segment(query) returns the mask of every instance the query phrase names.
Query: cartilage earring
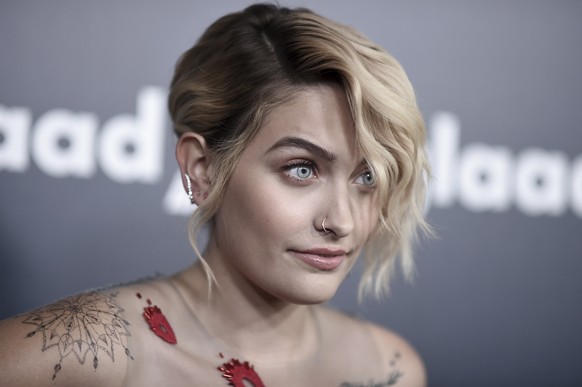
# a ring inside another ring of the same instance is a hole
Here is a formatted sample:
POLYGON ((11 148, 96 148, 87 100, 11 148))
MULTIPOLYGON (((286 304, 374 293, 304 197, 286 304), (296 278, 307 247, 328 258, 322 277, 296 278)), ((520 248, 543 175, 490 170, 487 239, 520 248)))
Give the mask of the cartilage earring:
POLYGON ((327 230, 325 226, 325 222, 327 218, 328 217, 324 217, 322 221, 322 230, 327 233, 328 232, 330 231, 328 229, 327 230))
POLYGON ((187 193, 191 203, 194 203, 192 188, 191 181, 189 176, 186 172, 184 175, 186 181, 187 187, 187 193))

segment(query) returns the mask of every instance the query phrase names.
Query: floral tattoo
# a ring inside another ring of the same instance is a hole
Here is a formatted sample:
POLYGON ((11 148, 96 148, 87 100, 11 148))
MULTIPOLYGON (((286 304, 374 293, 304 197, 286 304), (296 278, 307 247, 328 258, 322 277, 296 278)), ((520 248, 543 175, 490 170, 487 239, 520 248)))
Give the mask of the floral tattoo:
POLYGON ((54 368, 53 381, 62 367, 63 359, 74 356, 80 364, 84 365, 87 360, 91 361, 94 369, 98 368, 100 360, 105 353, 114 363, 116 351, 121 351, 129 358, 133 359, 127 345, 127 337, 132 336, 128 330, 129 322, 122 317, 123 309, 116 302, 117 292, 107 295, 97 292, 90 292, 65 299, 47 307, 28 313, 22 323, 32 325, 36 327, 25 336, 29 338, 42 333, 42 352, 46 351, 54 347, 53 351, 58 350, 59 359, 54 368))

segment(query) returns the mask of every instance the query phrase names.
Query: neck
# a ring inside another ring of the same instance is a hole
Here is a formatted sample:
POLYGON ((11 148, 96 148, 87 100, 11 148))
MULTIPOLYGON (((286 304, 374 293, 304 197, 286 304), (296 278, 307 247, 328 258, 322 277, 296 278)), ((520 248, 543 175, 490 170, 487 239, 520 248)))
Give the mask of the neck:
POLYGON ((218 285, 213 284, 212 295, 208 293, 207 279, 202 264, 199 262, 177 275, 175 279, 187 303, 210 336, 216 337, 221 344, 229 347, 220 350, 226 351, 230 350, 243 357, 259 362, 269 359, 302 360, 316 352, 319 338, 315 318, 309 306, 297 305, 270 295, 247 280, 238 272, 233 273, 214 252, 211 244, 205 258, 216 276, 218 285))

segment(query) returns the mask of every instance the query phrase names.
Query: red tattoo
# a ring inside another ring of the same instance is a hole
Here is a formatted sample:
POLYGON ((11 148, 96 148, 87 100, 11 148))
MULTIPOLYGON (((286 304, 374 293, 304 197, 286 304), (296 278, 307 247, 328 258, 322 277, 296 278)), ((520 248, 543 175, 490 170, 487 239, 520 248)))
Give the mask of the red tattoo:
MULTIPOLYGON (((144 311, 142 315, 154 333, 163 340, 171 344, 176 344, 177 340, 172 328, 166 318, 163 314, 160 308, 155 305, 151 306, 151 301, 148 297, 147 302, 148 306, 144 308, 144 311)), ((137 297, 141 299, 141 293, 136 293, 137 297)))
POLYGON ((230 361, 217 368, 221 373, 223 377, 229 381, 229 386, 236 387, 245 387, 249 384, 244 383, 245 380, 251 383, 253 387, 264 387, 264 384, 252 365, 251 366, 247 360, 243 364, 237 359, 231 359, 230 361))

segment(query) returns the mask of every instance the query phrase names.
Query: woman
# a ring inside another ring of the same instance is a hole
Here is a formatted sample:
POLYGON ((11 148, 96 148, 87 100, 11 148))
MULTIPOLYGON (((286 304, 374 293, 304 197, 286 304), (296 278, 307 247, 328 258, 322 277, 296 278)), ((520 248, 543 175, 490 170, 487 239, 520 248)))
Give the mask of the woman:
POLYGON ((192 218, 191 241, 200 259, 192 266, 170 277, 160 277, 114 288, 84 293, 1 323, 1 385, 254 386, 425 386, 425 371, 418 355, 402 338, 382 328, 317 305, 330 300, 362 251, 366 261, 359 295, 384 293, 397 256, 406 274, 412 270, 411 249, 417 226, 427 229, 421 214, 427 165, 424 150, 424 127, 409 81, 398 63, 386 52, 356 32, 303 9, 289 9, 260 4, 217 20, 178 62, 169 95, 169 107, 178 139, 176 154, 187 196, 198 206, 192 218), (196 232, 206 223, 211 230, 208 245, 204 249, 196 244, 196 232))

